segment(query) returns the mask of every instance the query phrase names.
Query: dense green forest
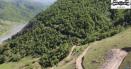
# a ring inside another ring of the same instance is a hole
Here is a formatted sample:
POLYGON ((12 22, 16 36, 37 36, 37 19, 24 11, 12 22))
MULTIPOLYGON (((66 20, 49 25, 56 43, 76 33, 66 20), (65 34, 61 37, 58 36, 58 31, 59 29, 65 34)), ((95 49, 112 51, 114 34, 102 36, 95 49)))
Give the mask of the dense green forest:
POLYGON ((26 21, 24 20, 28 21, 29 20, 37 14, 42 10, 46 9, 50 4, 46 4, 38 2, 34 2, 30 0, 0 0, 0 19, 11 21, 16 21, 14 22, 19 21, 26 21))
POLYGON ((5 43, 5 45, 0 48, 0 63, 2 63, 12 61, 17 61, 26 56, 31 56, 35 58, 37 57, 41 59, 40 60, 39 62, 43 67, 47 67, 55 65, 65 57, 69 53, 69 49, 70 49, 72 45, 82 45, 111 36, 112 36, 117 33, 118 33, 123 29, 131 24, 131 11, 129 10, 111 10, 110 7, 110 1, 108 0, 58 0, 58 1, 45 11, 44 11, 40 13, 33 19, 29 22, 29 23, 21 32, 14 36, 5 43))

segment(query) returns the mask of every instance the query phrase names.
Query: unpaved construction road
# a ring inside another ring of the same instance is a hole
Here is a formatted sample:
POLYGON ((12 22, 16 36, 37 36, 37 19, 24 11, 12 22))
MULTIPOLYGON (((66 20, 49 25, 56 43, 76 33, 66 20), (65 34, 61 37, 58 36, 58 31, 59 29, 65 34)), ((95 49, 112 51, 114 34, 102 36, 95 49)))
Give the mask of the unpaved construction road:
POLYGON ((27 24, 18 24, 14 25, 5 35, 0 36, 0 44, 4 42, 6 40, 10 38, 14 35, 16 34, 23 29, 26 25, 27 24))
POLYGON ((102 66, 100 69, 119 69, 119 67, 122 62, 127 55, 128 53, 126 51, 119 49, 112 49, 108 54, 106 61, 102 66))
MULTIPOLYGON (((121 64, 124 59, 128 54, 129 53, 125 51, 120 49, 112 49, 111 52, 109 52, 105 63, 99 68, 102 69, 119 69, 120 64, 121 64)), ((86 54, 88 51, 90 47, 89 45, 79 57, 78 55, 78 58, 76 60, 76 69, 84 69, 82 63, 83 63, 83 59, 86 54)))

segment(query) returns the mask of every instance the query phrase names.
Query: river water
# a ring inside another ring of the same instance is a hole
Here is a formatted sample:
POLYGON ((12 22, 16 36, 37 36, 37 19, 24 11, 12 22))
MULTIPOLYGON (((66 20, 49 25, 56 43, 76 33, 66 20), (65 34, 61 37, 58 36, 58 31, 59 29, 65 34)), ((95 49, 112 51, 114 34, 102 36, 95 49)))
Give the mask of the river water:
POLYGON ((0 44, 6 40, 10 38, 14 35, 16 34, 23 29, 26 25, 27 24, 17 24, 13 26, 12 29, 11 29, 4 35, 0 36, 0 44))

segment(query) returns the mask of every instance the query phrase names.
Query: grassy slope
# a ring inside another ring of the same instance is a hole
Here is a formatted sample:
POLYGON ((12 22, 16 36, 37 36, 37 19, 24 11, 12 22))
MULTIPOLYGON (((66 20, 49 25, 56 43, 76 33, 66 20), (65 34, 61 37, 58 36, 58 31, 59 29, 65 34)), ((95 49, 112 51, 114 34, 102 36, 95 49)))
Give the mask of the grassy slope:
POLYGON ((109 38, 99 41, 93 42, 95 43, 93 43, 89 45, 93 47, 90 49, 85 57, 83 64, 84 64, 85 69, 98 69, 101 64, 103 64, 105 56, 104 58, 105 54, 106 56, 107 51, 108 51, 113 48, 120 48, 127 47, 131 47, 131 41, 130 43, 131 39, 131 28, 127 29, 126 31, 122 32, 121 33, 109 38), (98 63, 92 63, 92 61, 96 61, 98 63))
POLYGON ((0 21, 0 35, 4 35, 6 32, 7 34, 7 32, 15 23, 11 21, 7 21, 3 20, 5 21, 1 20, 0 21))
POLYGON ((27 57, 25 58, 24 58, 18 62, 14 62, 6 63, 0 65, 0 69, 20 69, 24 66, 27 65, 32 64, 33 61, 37 59, 32 59, 31 57, 27 57))
MULTIPOLYGON (((26 4, 26 1, 22 1, 22 3, 18 2, 18 3, 14 3, 13 5, 12 1, 4 0, 0 0, 0 35, 3 35, 7 33, 9 29, 11 29, 13 25, 15 25, 17 23, 25 23, 23 22, 28 21, 43 9, 45 9, 50 5, 42 5, 40 2, 40 4, 33 2, 27 2, 26 4), (29 8, 31 7, 35 9, 33 9, 29 8), (16 5, 18 4, 19 6, 16 5), (35 7, 34 5, 35 3, 35 7)), ((14 2, 16 2, 15 0, 14 2)))
MULTIPOLYGON (((98 69, 98 68, 104 61, 104 57, 107 52, 108 51, 113 48, 120 48, 127 47, 131 47, 131 41, 130 43, 131 39, 131 28, 128 29, 123 32, 121 32, 121 33, 109 38, 103 39, 104 40, 94 42, 88 45, 85 46, 91 46, 91 48, 88 52, 86 56, 85 55, 84 60, 83 64, 85 68, 86 69, 98 69), (92 63, 92 61, 96 61, 98 63, 92 63)), ((29 62, 33 59, 26 58, 26 59, 20 61, 16 63, 7 63, 0 65, 0 69, 2 68, 7 69, 14 69, 14 67, 18 68, 21 64, 31 64, 31 62, 29 62)), ((75 62, 71 62, 70 64, 65 64, 61 66, 56 67, 55 69, 75 69, 75 62)))
POLYGON ((24 0, 15 0, 9 1, 1 0, 0 3, 0 19, 12 21, 24 21, 22 20, 27 21, 29 20, 37 14, 42 10, 46 9, 49 5, 44 5, 46 4, 40 3, 32 2, 24 0))
POLYGON ((18 25, 22 23, 23 24, 27 22, 24 21, 20 22, 16 22, 5 20, 1 20, 0 18, 0 36, 4 35, 8 33, 11 28, 12 30, 12 26, 13 27, 16 25, 18 25))
MULTIPOLYGON (((104 62, 104 57, 105 55, 110 49, 115 48, 116 48, 131 47, 131 41, 130 43, 131 39, 131 28, 128 29, 112 37, 107 38, 100 41, 97 41, 92 43, 88 45, 85 46, 91 46, 91 47, 87 54, 84 58, 84 60, 83 64, 85 69, 98 69, 100 65, 104 62), (96 61, 98 63, 92 63, 92 61, 96 61)), ((71 62, 73 63, 62 65, 64 66, 59 66, 56 68, 54 69, 75 69, 75 62, 71 62)))

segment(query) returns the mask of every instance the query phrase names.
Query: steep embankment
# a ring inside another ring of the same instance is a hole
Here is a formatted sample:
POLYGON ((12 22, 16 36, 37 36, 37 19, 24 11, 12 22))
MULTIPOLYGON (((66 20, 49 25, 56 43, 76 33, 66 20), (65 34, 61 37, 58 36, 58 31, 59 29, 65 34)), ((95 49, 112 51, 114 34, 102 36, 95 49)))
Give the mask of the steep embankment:
MULTIPOLYGON (((97 1, 96 3, 96 0, 58 0, 58 1, 45 11, 38 14, 35 18, 31 20, 27 26, 23 29, 23 31, 14 36, 13 37, 12 39, 8 40, 8 42, 1 48, 2 50, 0 53, 1 54, 1 58, 0 59, 4 59, 0 62, 3 63, 9 61, 17 61, 23 58, 23 57, 30 56, 40 58, 39 64, 40 63, 43 67, 47 67, 56 65, 56 64, 67 56, 72 45, 83 45, 94 41, 103 39, 107 37, 112 36, 117 33, 121 31, 122 28, 123 30, 123 26, 127 25, 129 20, 122 19, 118 17, 117 20, 113 21, 113 18, 117 15, 119 15, 118 11, 113 11, 115 10, 110 11, 109 4, 110 6, 110 1, 106 0, 97 1), (121 22, 126 22, 123 24, 119 23, 119 20, 121 20, 121 22), (7 59, 4 58, 9 58, 7 59)), ((123 10, 121 13, 125 18, 128 11, 128 10, 123 10)))

